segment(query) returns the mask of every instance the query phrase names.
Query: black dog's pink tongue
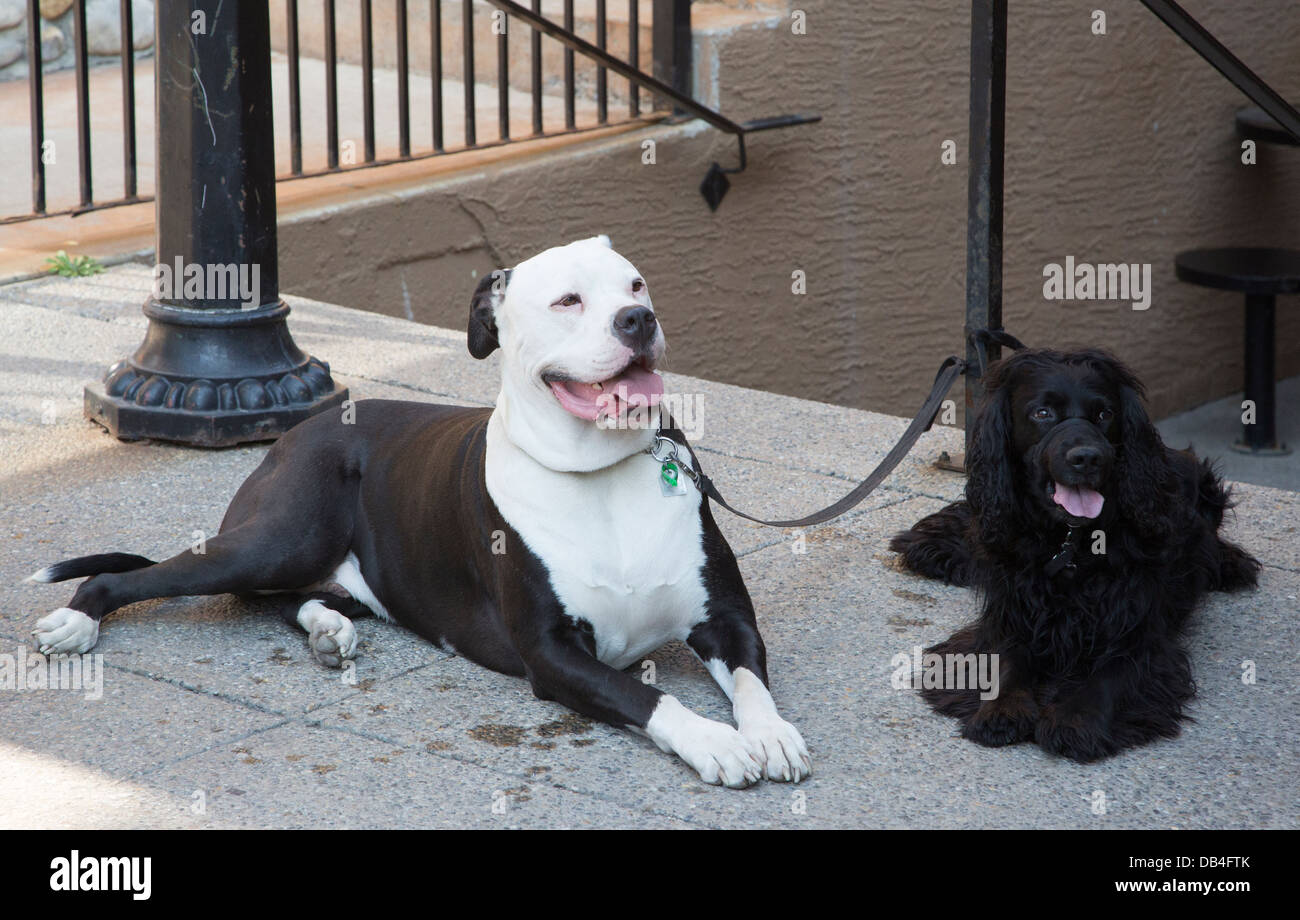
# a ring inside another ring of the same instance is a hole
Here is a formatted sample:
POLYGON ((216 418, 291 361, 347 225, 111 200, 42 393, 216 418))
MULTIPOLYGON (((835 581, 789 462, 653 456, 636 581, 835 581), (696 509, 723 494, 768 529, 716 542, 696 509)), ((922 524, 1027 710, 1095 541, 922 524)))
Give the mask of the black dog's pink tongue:
POLYGON ((1066 486, 1056 481, 1054 485, 1054 501, 1074 517, 1091 519, 1096 518, 1101 512, 1104 502, 1104 498, 1100 493, 1083 486, 1066 486))

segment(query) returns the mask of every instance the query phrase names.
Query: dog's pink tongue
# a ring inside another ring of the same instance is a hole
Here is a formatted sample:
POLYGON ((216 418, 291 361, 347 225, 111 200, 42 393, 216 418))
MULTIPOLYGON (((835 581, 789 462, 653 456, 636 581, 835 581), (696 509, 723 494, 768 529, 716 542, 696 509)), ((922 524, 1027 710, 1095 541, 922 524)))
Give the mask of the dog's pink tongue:
POLYGON ((644 405, 654 405, 658 403, 664 392, 664 386, 662 377, 639 366, 631 368, 614 382, 615 388, 620 390, 625 387, 629 400, 635 402, 638 396, 644 405))
POLYGON ((606 381, 602 385, 602 390, 597 396, 597 400, 605 414, 617 415, 620 409, 625 410, 627 406, 640 406, 647 407, 657 405, 665 391, 662 377, 639 366, 633 366, 621 375, 606 381))
POLYGON ((601 415, 617 418, 632 406, 650 407, 659 403, 664 391, 663 380, 659 375, 638 366, 628 369, 619 376, 603 381, 598 385, 573 381, 552 383, 551 387, 564 409, 581 418, 595 422, 601 415))
POLYGON ((1075 517, 1091 519, 1096 518, 1101 512, 1104 502, 1104 497, 1099 493, 1084 486, 1066 486, 1059 483, 1054 483, 1054 501, 1075 517))

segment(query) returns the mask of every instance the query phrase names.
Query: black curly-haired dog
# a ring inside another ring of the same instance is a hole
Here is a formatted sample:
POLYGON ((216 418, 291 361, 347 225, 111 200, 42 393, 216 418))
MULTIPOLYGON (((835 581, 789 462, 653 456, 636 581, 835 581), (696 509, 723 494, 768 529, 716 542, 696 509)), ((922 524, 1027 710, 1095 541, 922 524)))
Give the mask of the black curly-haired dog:
POLYGON ((1230 495, 1210 464, 1187 452, 1167 449, 1143 409, 1143 387, 1130 371, 1103 350, 1063 352, 1026 349, 990 367, 967 458, 966 499, 925 518, 890 542, 906 570, 979 590, 983 606, 976 621, 929 651, 943 655, 998 654, 1000 680, 997 698, 982 701, 978 690, 938 688, 921 691, 933 709, 961 720, 963 736, 990 747, 1031 740, 1051 752, 1087 763, 1157 738, 1175 736, 1194 688, 1188 656, 1178 642, 1182 627, 1203 593, 1255 586, 1259 561, 1217 535, 1230 495))

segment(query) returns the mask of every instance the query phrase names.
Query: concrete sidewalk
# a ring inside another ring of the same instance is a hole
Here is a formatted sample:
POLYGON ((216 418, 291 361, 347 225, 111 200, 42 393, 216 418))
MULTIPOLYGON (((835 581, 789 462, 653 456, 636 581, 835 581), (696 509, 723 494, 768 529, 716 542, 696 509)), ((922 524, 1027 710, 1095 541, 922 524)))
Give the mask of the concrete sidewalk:
MULTIPOLYGON (((816 774, 798 787, 766 782, 742 792, 711 787, 647 740, 579 718, 556 704, 535 700, 524 681, 493 674, 374 619, 361 620, 356 686, 314 663, 302 635, 262 608, 227 597, 170 599, 137 604, 108 619, 97 648, 105 664, 102 699, 71 690, 0 690, 0 827, 1065 827, 1069 828, 1296 827, 1300 822, 1300 652, 1300 496, 1243 484, 1231 534, 1266 562, 1260 590, 1251 596, 1213 597, 1199 613, 1190 641, 1200 693, 1183 735, 1089 767, 1052 759, 1032 745, 989 751, 961 739, 912 692, 891 688, 892 658, 945 637, 975 609, 973 595, 895 572, 886 545, 889 535, 961 494, 962 480, 928 466, 940 449, 960 447, 960 431, 936 428, 886 484, 855 512, 803 535, 758 527, 719 512, 759 611, 778 705, 809 742, 816 774), (1242 682, 1244 661, 1254 662, 1256 683, 1242 682)), ((67 601, 72 588, 23 583, 29 572, 60 558, 109 549, 167 556, 217 527, 229 497, 267 449, 263 446, 214 451, 115 441, 81 417, 81 387, 140 343, 149 271, 125 265, 90 280, 51 279, 0 288, 0 538, 0 654, 16 654, 38 618, 67 601)), ((702 395, 701 458, 725 494, 757 514, 793 516, 830 502, 868 472, 902 432, 906 420, 668 375, 669 391, 702 395)), ((327 360, 354 395, 488 405, 497 391, 498 361, 475 362, 465 351, 463 334, 289 297, 298 344, 327 360)), ((729 704, 683 645, 672 645, 653 655, 658 684, 710 718, 729 719, 729 704)))

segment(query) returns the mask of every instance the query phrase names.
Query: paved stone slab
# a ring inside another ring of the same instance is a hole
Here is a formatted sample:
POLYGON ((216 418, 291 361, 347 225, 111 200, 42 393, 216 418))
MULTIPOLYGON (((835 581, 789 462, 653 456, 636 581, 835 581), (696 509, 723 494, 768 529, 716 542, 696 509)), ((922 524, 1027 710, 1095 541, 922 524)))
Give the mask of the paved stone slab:
POLYGON ((542 782, 524 780, 433 753, 409 749, 354 733, 295 724, 282 727, 168 766, 154 777, 155 783, 175 796, 189 797, 201 790, 206 801, 206 817, 214 826, 261 828, 575 828, 592 827, 641 829, 685 827, 681 822, 622 806, 617 801, 570 792, 542 782))
MULTIPOLYGON (((459 658, 409 673, 317 713, 325 725, 350 727, 408 746, 484 766, 535 785, 546 784, 625 804, 636 811, 681 819, 704 826, 782 826, 791 816, 792 791, 805 789, 769 782, 740 792, 703 785, 693 771, 640 736, 582 718, 558 704, 535 699, 525 681, 490 672, 459 658)), ((685 647, 674 644, 648 657, 654 663, 656 683, 705 716, 730 722, 730 704, 685 647)))
POLYGON ((1225 522, 1225 535, 1245 546, 1264 564, 1300 573, 1300 493, 1282 491, 1270 488, 1237 485, 1232 494, 1237 506, 1229 512, 1225 522))
POLYGON ((190 810, 191 800, 169 795, 149 786, 118 779, 93 768, 11 744, 0 742, 0 830, 29 829, 141 829, 190 828, 202 826, 202 821, 190 810))
MULTIPOLYGON (((279 717, 132 674, 110 665, 106 654, 101 698, 86 698, 95 691, 64 689, 0 690, 0 694, 14 697, 4 709, 6 743, 64 760, 91 766, 117 777, 139 778, 163 764, 194 754, 282 722, 279 717)), ((13 646, 4 651, 13 654, 13 646)))
POLYGON ((175 598, 135 604, 106 619, 97 648, 114 667, 275 714, 300 714, 358 693, 357 686, 388 676, 394 676, 447 655, 443 652, 401 628, 368 618, 357 621, 359 644, 355 667, 345 671, 322 666, 311 657, 304 632, 287 624, 270 610, 275 601, 261 600, 247 602, 228 596, 208 598, 175 598))

